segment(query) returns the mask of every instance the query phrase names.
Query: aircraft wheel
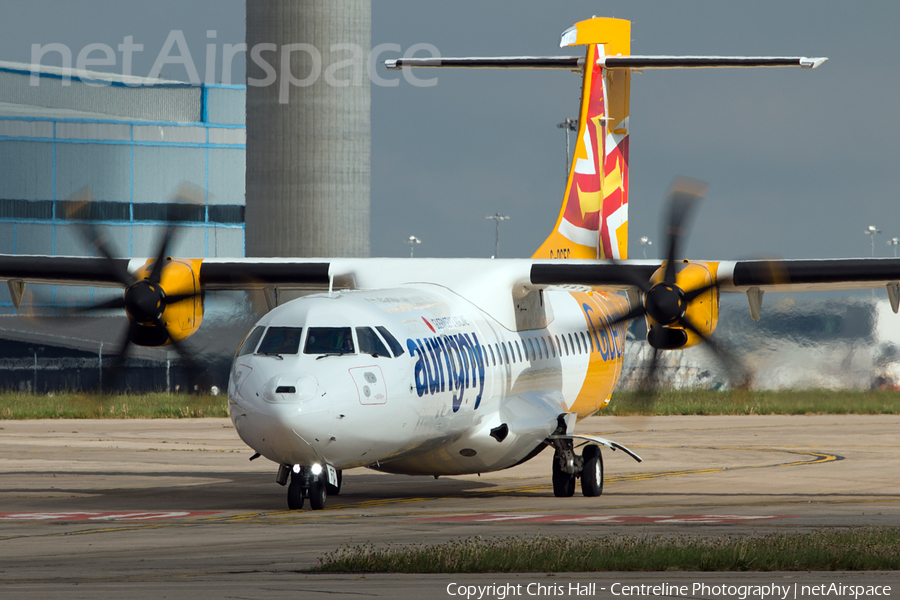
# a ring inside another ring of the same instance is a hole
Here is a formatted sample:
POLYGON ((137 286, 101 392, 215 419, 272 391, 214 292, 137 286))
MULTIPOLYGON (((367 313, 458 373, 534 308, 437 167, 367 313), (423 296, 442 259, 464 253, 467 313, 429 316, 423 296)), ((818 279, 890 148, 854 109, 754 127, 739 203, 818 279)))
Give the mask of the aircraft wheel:
POLYGON ((329 496, 335 496, 339 495, 341 489, 342 483, 342 470, 337 470, 337 484, 338 485, 334 486, 329 483, 326 484, 327 494, 329 496))
POLYGON ((304 502, 304 496, 302 484, 299 480, 292 480, 288 487, 288 506, 290 510, 299 510, 303 508, 304 502))
POLYGON ((582 455, 583 459, 583 470, 581 476, 581 483, 583 495, 587 497, 601 496, 603 489, 603 464, 600 449, 597 445, 588 445, 584 450, 582 455))
POLYGON ((560 462, 556 454, 553 459, 552 476, 553 488, 555 497, 571 497, 574 495, 576 483, 574 474, 567 473, 561 469, 560 462))
POLYGON ((313 510, 320 510, 324 508, 326 502, 328 485, 324 475, 324 472, 317 477, 314 477, 310 484, 309 491, 310 505, 313 510))

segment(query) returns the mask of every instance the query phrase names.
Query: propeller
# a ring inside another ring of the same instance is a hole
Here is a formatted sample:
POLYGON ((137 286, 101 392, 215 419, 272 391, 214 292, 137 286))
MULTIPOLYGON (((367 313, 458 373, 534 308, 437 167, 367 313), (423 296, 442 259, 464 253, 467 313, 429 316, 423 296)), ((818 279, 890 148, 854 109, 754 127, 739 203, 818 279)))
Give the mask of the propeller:
POLYGON ((636 269, 619 262, 621 282, 638 287, 642 292, 640 304, 610 319, 607 328, 647 315, 654 321, 648 332, 647 340, 653 350, 640 391, 637 397, 643 409, 648 409, 659 386, 660 351, 681 348, 688 342, 687 332, 696 335, 716 357, 724 367, 735 387, 746 387, 749 383, 749 378, 739 359, 727 346, 710 338, 686 313, 691 302, 716 287, 716 283, 705 284, 689 289, 683 289, 678 283, 678 271, 677 266, 687 233, 690 216, 695 205, 705 194, 708 183, 688 178, 678 178, 669 190, 666 202, 668 213, 664 234, 667 252, 662 280, 646 280, 636 269))
MULTIPOLYGON (((168 306, 180 302, 193 299, 202 294, 202 290, 189 293, 167 294, 160 284, 167 264, 167 253, 177 239, 178 229, 168 225, 157 242, 150 274, 145 278, 137 278, 126 270, 111 246, 110 239, 101 226, 95 223, 97 212, 90 187, 86 186, 73 193, 64 204, 67 219, 72 221, 84 242, 106 260, 110 272, 125 289, 123 295, 107 301, 73 310, 72 314, 103 310, 117 310, 124 309, 129 317, 129 323, 123 332, 111 369, 119 379, 122 375, 129 350, 132 344, 151 345, 170 344, 179 355, 193 382, 201 371, 192 353, 172 333, 161 317, 168 306)), ((185 183, 180 186, 167 205, 166 222, 178 220, 178 215, 173 211, 181 205, 202 203, 203 192, 199 187, 185 183)))

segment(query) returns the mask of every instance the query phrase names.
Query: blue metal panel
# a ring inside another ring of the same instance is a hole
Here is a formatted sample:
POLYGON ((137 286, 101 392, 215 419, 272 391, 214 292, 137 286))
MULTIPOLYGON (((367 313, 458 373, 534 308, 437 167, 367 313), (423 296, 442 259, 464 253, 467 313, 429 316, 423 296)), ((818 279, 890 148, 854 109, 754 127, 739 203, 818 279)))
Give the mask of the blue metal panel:
MULTIPOLYGON (((46 122, 51 121, 62 123, 79 123, 116 124, 137 125, 141 126, 146 125, 168 126, 175 127, 197 127, 199 122, 182 122, 172 121, 131 119, 127 120, 118 119, 114 117, 106 118, 72 118, 37 116, 14 116, 0 115, 0 121, 46 122)), ((224 124, 212 123, 205 126, 217 129, 245 129, 244 124, 224 124)))
POLYGON ((44 200, 53 198, 53 145, 44 141, 40 142, 6 141, 0 140, 0 198, 32 200, 44 200))
POLYGON ((244 257, 244 232, 243 228, 209 227, 210 249, 210 256, 215 257, 244 257))
POLYGON ((16 254, 52 255, 52 226, 47 224, 25 223, 18 223, 17 227, 16 254))
POLYGON ((91 249, 76 229, 75 225, 56 224, 56 255, 69 256, 91 256, 91 249))
MULTIPOLYGON (((222 148, 245 149, 245 144, 217 144, 170 142, 128 141, 104 140, 56 140, 56 143, 61 144, 81 145, 88 144, 129 146, 130 145, 150 147, 193 148, 200 148, 211 147, 222 148)), ((39 138, 11 137, 6 137, 0 136, 0 142, 39 142, 48 143, 50 140, 39 138)))
MULTIPOLYGON (((173 235, 174 245, 169 249, 169 253, 174 256, 195 258, 204 256, 205 236, 205 226, 195 227, 184 227, 178 226, 173 235)), ((136 257, 149 257, 156 252, 159 239, 165 234, 165 228, 160 226, 151 226, 135 225, 133 236, 136 257)))
POLYGON ((211 123, 237 125, 245 125, 246 111, 246 91, 241 89, 217 88, 212 88, 207 91, 208 116, 206 121, 211 123))
POLYGON ((168 148, 136 146, 134 150, 134 202, 166 202, 185 180, 201 187, 205 184, 205 151, 201 148, 168 148))
POLYGON ((210 204, 245 205, 245 171, 246 165, 245 154, 244 150, 214 148, 209 150, 210 155, 209 174, 209 180, 210 204))
POLYGON ((0 223, 0 254, 13 254, 15 250, 14 242, 15 243, 15 223, 0 223))
POLYGON ((130 200, 130 174, 131 150, 129 146, 110 145, 93 143, 91 144, 59 144, 57 151, 57 190, 61 198, 66 198, 85 185, 90 185, 96 200, 126 202, 130 200))

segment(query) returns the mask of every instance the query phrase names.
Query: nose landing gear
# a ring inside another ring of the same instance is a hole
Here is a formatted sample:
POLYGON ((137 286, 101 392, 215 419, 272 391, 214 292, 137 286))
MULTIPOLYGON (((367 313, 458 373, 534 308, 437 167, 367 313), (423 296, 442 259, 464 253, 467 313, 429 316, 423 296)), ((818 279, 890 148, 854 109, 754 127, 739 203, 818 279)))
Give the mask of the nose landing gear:
POLYGON ((288 509, 293 510, 299 510, 303 508, 305 499, 309 498, 311 510, 320 510, 324 508, 328 494, 337 495, 340 491, 342 476, 341 471, 337 471, 337 485, 332 485, 328 482, 326 470, 320 468, 318 473, 314 473, 314 468, 308 467, 302 467, 297 465, 290 472, 290 481, 287 492, 288 509))

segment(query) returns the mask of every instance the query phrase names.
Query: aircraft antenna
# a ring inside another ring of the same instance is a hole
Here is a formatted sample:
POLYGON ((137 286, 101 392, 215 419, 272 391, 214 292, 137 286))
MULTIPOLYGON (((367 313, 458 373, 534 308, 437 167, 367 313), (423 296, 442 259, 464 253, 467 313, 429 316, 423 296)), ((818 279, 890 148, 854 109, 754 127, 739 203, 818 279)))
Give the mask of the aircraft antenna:
POLYGON ((493 214, 495 215, 490 215, 486 216, 486 219, 491 219, 495 220, 495 252, 493 258, 498 258, 499 242, 499 226, 500 222, 505 220, 509 220, 511 218, 508 216, 503 216, 498 213, 493 214))
POLYGON ((566 136, 566 146, 565 150, 566 166, 565 176, 568 179, 570 168, 570 163, 569 159, 570 153, 570 146, 569 131, 577 132, 578 128, 578 119, 568 118, 562 123, 557 124, 557 127, 565 130, 566 136))

